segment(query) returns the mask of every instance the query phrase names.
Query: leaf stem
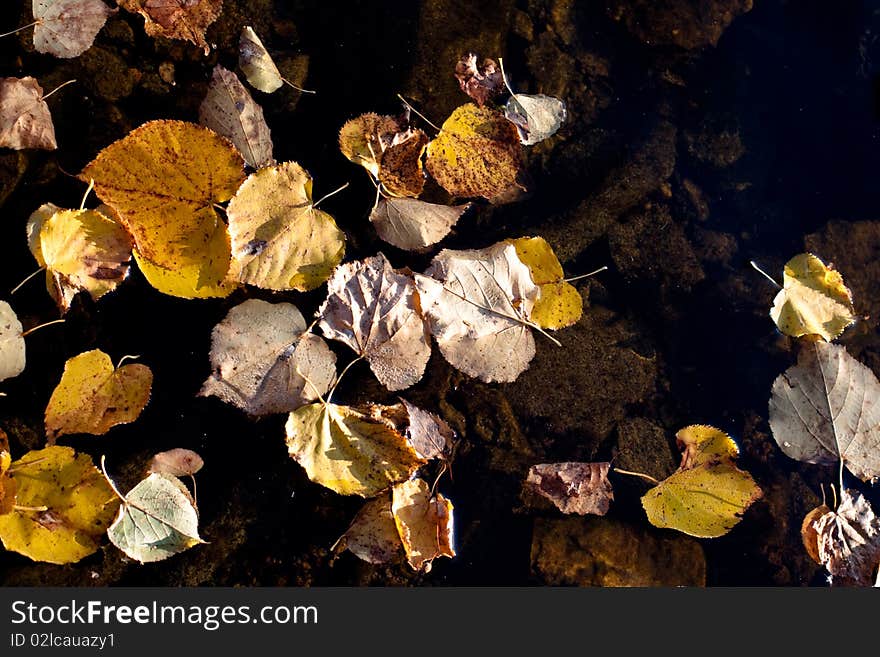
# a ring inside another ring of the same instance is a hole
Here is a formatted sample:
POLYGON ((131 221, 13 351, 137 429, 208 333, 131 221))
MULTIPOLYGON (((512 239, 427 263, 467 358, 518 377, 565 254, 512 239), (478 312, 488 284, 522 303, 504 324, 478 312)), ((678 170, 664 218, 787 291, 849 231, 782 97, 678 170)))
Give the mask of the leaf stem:
POLYGON ((438 132, 442 129, 440 128, 432 122, 425 116, 413 107, 402 95, 398 93, 397 96, 404 104, 411 111, 424 120, 424 121, 438 132))
POLYGON ((599 273, 603 271, 608 270, 608 266, 603 266, 589 273, 563 279, 564 282, 571 283, 571 282, 583 279, 588 278, 599 273))
POLYGON ((40 512, 44 512, 48 510, 48 506, 34 506, 36 507, 15 504, 13 506, 13 510, 17 511, 40 512))
POLYGON ((65 322, 66 320, 62 318, 62 319, 55 320, 38 325, 27 330, 21 333, 22 338, 26 337, 39 330, 49 326, 65 322))
POLYGON ((17 285, 10 291, 10 295, 15 293, 28 282, 40 273, 45 271, 45 267, 42 267, 37 270, 29 275, 17 285))
POLYGON ((318 205, 328 198, 340 192, 348 187, 350 183, 346 181, 346 183, 335 190, 329 193, 322 197, 316 202, 315 201, 312 205, 313 208, 317 208, 318 205))
POLYGON ((86 202, 89 195, 94 188, 95 181, 91 177, 88 187, 83 196, 79 210, 80 208, 81 212, 85 207, 86 202))
POLYGON ((301 93, 316 94, 317 92, 313 90, 308 90, 300 87, 294 84, 287 79, 281 76, 282 81, 301 93))
POLYGON ((43 95, 40 100, 45 101, 49 97, 64 87, 77 81, 76 79, 72 79, 63 83, 51 91, 47 94, 43 95))
POLYGON ((42 20, 36 20, 31 23, 25 25, 8 32, 0 34, 0 38, 12 35, 22 31, 30 27, 38 25, 42 23, 42 20))
POLYGON ((139 355, 125 355, 121 357, 116 366, 116 370, 120 368, 126 360, 136 360, 142 357, 139 355))
POLYGON ((658 486, 661 482, 649 475, 642 473, 624 470, 616 467, 612 470, 617 473, 622 474, 638 477, 648 481, 658 486))
POLYGON ((327 396, 328 401, 332 400, 332 398, 337 388, 344 376, 349 370, 355 364, 364 359, 364 355, 360 355, 355 359, 350 362, 342 371, 337 378, 337 379, 327 396))
POLYGON ((759 267, 755 261, 750 260, 750 264, 754 269, 760 273, 770 281, 776 288, 780 289, 783 287, 779 283, 763 270, 759 267))
POLYGON ((108 483, 113 491, 123 502, 127 502, 125 497, 118 489, 115 484, 112 480, 107 474, 105 461, 106 459, 105 455, 102 455, 100 461, 101 471, 105 479, 108 483))

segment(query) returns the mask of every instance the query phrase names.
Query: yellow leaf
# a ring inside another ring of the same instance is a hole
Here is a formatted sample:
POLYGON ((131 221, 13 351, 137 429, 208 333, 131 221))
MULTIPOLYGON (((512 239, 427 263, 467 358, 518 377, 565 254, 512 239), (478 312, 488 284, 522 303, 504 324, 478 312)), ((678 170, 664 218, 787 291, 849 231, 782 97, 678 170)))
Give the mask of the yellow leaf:
POLYGON ((375 406, 363 409, 337 405, 316 403, 302 407, 291 413, 286 424, 287 442, 290 455, 304 468, 311 480, 344 495, 356 494, 365 497, 372 497, 395 483, 408 479, 417 468, 425 463, 388 417, 392 412, 399 412, 403 408, 375 406))
POLYGON ((432 497, 430 487, 423 479, 414 479, 395 486, 392 490, 392 512, 409 564, 417 570, 428 569, 432 560, 440 556, 454 557, 456 553, 453 544, 453 504, 440 494, 432 497))
POLYGON ((108 355, 101 350, 92 350, 69 359, 66 363, 61 380, 51 395, 45 414, 47 436, 51 442, 60 435, 80 433, 103 435, 116 425, 133 422, 139 415, 149 400, 152 382, 152 372, 147 366, 140 364, 128 364, 116 369, 108 355))
MULTIPOLYGON (((148 122, 107 147, 81 173, 79 178, 86 182, 94 178, 97 195, 115 210, 121 223, 131 234, 138 252, 153 264, 176 271, 188 266, 204 266, 204 251, 224 225, 213 205, 228 200, 236 192, 244 177, 242 157, 230 142, 207 128, 192 123, 160 120, 148 122)), ((201 280, 202 286, 221 283, 223 276, 212 280, 201 280)))
POLYGON ((679 470, 642 496, 642 503, 650 522, 657 527, 671 528, 696 537, 711 538, 724 535, 738 523, 744 510, 762 496, 762 492, 749 474, 737 468, 734 461, 739 451, 728 435, 712 426, 693 425, 680 430, 676 435, 679 446, 684 450, 679 470))
POLYGON ((248 177, 229 203, 227 213, 232 244, 232 262, 230 278, 265 289, 310 291, 322 284, 341 261, 345 250, 345 238, 331 215, 315 208, 312 202, 312 179, 304 169, 293 161, 260 170, 248 177))
POLYGON ((556 330, 570 326, 579 321, 583 314, 583 300, 576 288, 564 281, 564 272, 551 246, 541 237, 525 238, 509 240, 516 247, 517 255, 524 264, 529 267, 534 283, 540 287, 540 295, 530 315, 530 319, 542 328, 556 330))
POLYGON ((0 538, 7 550, 17 552, 34 560, 58 564, 74 563, 95 552, 104 533, 110 525, 120 501, 100 472, 95 468, 90 457, 84 454, 76 455, 72 447, 52 446, 41 450, 29 452, 12 464, 12 476, 18 486, 16 502, 17 506, 11 513, 0 515, 0 538))
POLYGON ((8 473, 11 463, 11 456, 9 448, 8 437, 4 431, 0 428, 0 515, 8 513, 13 510, 16 500, 16 494, 17 486, 10 473, 8 473))
POLYGON ((783 333, 790 336, 818 335, 830 342, 841 334, 843 330, 855 321, 851 292, 844 284, 840 273, 828 267, 818 258, 811 254, 799 254, 787 262, 784 269, 783 289, 777 294, 770 312, 771 317, 783 333))

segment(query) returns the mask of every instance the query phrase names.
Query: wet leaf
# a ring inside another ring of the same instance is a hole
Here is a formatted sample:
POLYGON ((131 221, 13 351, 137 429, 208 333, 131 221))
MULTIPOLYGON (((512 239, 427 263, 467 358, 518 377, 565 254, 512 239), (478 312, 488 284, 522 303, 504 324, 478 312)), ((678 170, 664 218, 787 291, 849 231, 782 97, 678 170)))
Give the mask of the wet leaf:
POLYGON ((43 99, 43 90, 35 78, 29 76, 21 79, 10 77, 0 79, 0 146, 17 150, 26 149, 36 149, 53 150, 57 148, 54 126, 48 106, 43 99))
POLYGON ((230 142, 207 128, 192 123, 160 120, 148 122, 102 150, 81 172, 80 179, 86 182, 94 178, 97 195, 116 212, 120 222, 132 235, 139 257, 161 267, 176 272, 195 266, 200 270, 199 287, 219 285, 225 276, 217 274, 222 267, 212 265, 218 254, 210 245, 217 243, 225 227, 213 205, 231 198, 244 178, 242 157, 230 142))
POLYGON ((811 254, 800 254, 789 260, 784 269, 784 285, 775 298, 770 313, 772 319, 784 334, 794 337, 817 335, 828 341, 833 340, 855 321, 851 292, 844 284, 840 273, 828 267, 818 258, 811 254))
POLYGON ((327 337, 343 342, 368 361, 377 379, 390 390, 395 391, 412 386, 421 379, 431 352, 428 330, 419 311, 416 289, 411 278, 394 270, 382 253, 375 256, 339 265, 328 282, 328 297, 318 312, 320 328, 327 337))
POLYGON ((144 28, 147 36, 186 40, 202 48, 206 56, 210 53, 210 47, 205 39, 205 31, 217 18, 222 10, 223 0, 117 0, 117 4, 128 11, 141 14, 145 20, 144 28))
POLYGON ((867 481, 880 476, 880 383, 871 370, 851 357, 842 346, 820 342, 811 342, 802 346, 797 363, 774 380, 769 406, 769 423, 775 440, 785 454, 791 458, 809 463, 830 464, 842 459, 846 467, 860 479, 867 481))
POLYGON ((70 58, 77 57, 91 47, 97 34, 101 30, 107 19, 119 10, 110 8, 101 0, 33 0, 32 5, 34 18, 37 23, 34 29, 33 39, 35 48, 38 52, 51 54, 60 58, 70 58))
POLYGON ((357 494, 363 497, 372 497, 394 484, 410 477, 417 468, 425 463, 396 427, 395 423, 383 416, 401 410, 393 407, 374 406, 363 408, 317 403, 301 407, 289 415, 286 427, 288 452, 305 470, 311 480, 343 495, 357 494))
POLYGON ((567 115, 565 105, 560 99, 542 94, 533 95, 529 94, 516 94, 510 87, 505 78, 504 83, 510 92, 511 96, 505 106, 504 114, 517 128, 521 143, 525 145, 533 145, 542 141, 556 133, 566 119, 567 115))
POLYGON ((306 322, 297 308, 289 303, 271 303, 256 299, 250 299, 234 307, 212 332, 211 362, 212 372, 199 394, 203 396, 213 395, 253 416, 289 412, 327 393, 335 377, 335 356, 320 337, 307 332, 306 322))
POLYGON ((512 240, 520 260, 529 267, 533 281, 540 287, 540 295, 531 312, 530 319, 542 328, 556 330, 570 326, 579 321, 583 314, 583 300, 576 288, 564 281, 564 275, 561 265, 549 244, 541 237, 529 237, 512 240))
POLYGON ((244 26, 242 30, 239 43, 239 66, 244 73, 249 84, 255 88, 266 93, 272 93, 282 86, 283 80, 277 67, 260 39, 250 26, 244 26))
POLYGON ((231 140, 242 155, 246 163, 254 168, 275 164, 270 130, 264 118, 262 109, 254 100, 235 74, 219 65, 214 68, 207 94, 199 109, 199 123, 211 129, 218 134, 231 140))
POLYGON ((191 496, 184 485, 175 477, 165 474, 153 473, 139 483, 125 495, 116 518, 107 532, 111 542, 129 557, 143 563, 160 561, 204 542, 198 535, 198 514, 191 496))
POLYGON ((15 377, 24 371, 26 363, 26 349, 22 326, 11 306, 6 301, 0 301, 0 381, 15 377))
POLYGON ((443 355, 451 364, 466 374, 486 382, 512 382, 526 369, 535 353, 535 345, 528 318, 540 291, 532 281, 528 267, 520 261, 512 244, 501 242, 483 250, 441 251, 424 275, 416 274, 415 279, 424 315, 443 355))
POLYGON ((504 91, 504 87, 502 73, 494 60, 486 58, 479 66, 477 53, 469 52, 460 58, 455 67, 455 77, 459 82, 461 89, 481 107, 504 91))
POLYGON ((452 206, 435 204, 409 198, 381 198, 370 213, 370 218, 380 238, 398 248, 405 250, 418 251, 437 243, 447 236, 460 217, 471 207, 470 203, 452 206))
MULTIPOLYGON (((12 461, 7 434, 0 428, 0 515, 10 513, 14 508, 16 501, 17 484, 11 473, 8 472, 12 461)), ((390 516, 390 505, 389 507, 389 518, 390 516)))
POLYGON ((642 504, 651 523, 657 527, 674 529, 698 538, 714 538, 726 534, 740 521, 743 513, 751 504, 762 496, 762 492, 749 474, 736 467, 737 447, 727 434, 715 428, 701 425, 693 425, 680 430, 676 435, 678 445, 683 451, 682 461, 678 470, 642 496, 642 504))
POLYGON ((59 564, 74 563, 97 551, 101 539, 117 510, 118 498, 87 454, 76 454, 71 447, 53 446, 41 450, 29 452, 12 464, 12 476, 17 485, 16 504, 20 507, 0 517, 0 538, 7 550, 14 551, 37 561, 59 564))
POLYGON ((91 350, 67 360, 61 380, 52 393, 45 412, 45 426, 50 444, 61 435, 82 433, 102 436, 115 426, 135 421, 149 401, 153 377, 149 367, 135 363, 115 368, 109 356, 101 350, 91 350))
POLYGON ((819 535, 813 523, 831 511, 824 503, 809 512, 804 518, 801 528, 801 538, 806 551, 812 560, 819 564, 822 564, 821 558, 819 554, 819 535))
POLYGON ((453 504, 440 493, 433 497, 426 481, 417 478, 397 485, 392 490, 392 512, 409 564, 416 570, 429 570, 431 560, 441 556, 452 557, 456 554, 454 548, 453 504))
POLYGON ((499 112, 487 107, 479 108, 471 103, 456 109, 443 125, 440 134, 428 144, 426 164, 427 170, 443 188, 453 196, 464 197, 482 197, 496 204, 509 202, 522 198, 527 190, 525 171, 519 137, 515 126, 499 112))
POLYGON ((839 584, 861 586, 873 586, 880 558, 880 519, 876 516, 867 499, 856 490, 848 489, 842 492, 841 501, 836 511, 828 511, 810 523, 817 536, 818 561, 824 565, 839 584))
POLYGON ((403 547, 391 508, 391 496, 387 493, 373 499, 366 501, 338 543, 341 549, 347 549, 361 559, 372 564, 380 564, 394 561, 402 555, 403 547))
POLYGON ((445 460, 450 457, 456 435, 453 429, 439 416, 419 408, 402 398, 401 400, 408 417, 408 425, 406 429, 406 436, 418 455, 422 458, 428 460, 436 458, 445 460))
POLYGON ((183 448, 176 448, 171 450, 160 452, 154 455, 150 462, 148 470, 150 474, 155 473, 171 475, 175 477, 188 476, 192 476, 201 470, 204 465, 202 457, 197 453, 191 450, 183 448))
POLYGON ((525 488, 548 499, 563 513, 606 515, 614 498, 612 486, 608 479, 610 463, 561 462, 534 465, 529 470, 525 484, 525 488))
POLYGON ((273 167, 261 169, 247 178, 230 202, 227 209, 232 246, 232 263, 230 277, 244 283, 271 290, 311 290, 325 282, 344 256, 345 237, 331 215, 315 208, 312 201, 312 177, 295 162, 286 162, 273 167))

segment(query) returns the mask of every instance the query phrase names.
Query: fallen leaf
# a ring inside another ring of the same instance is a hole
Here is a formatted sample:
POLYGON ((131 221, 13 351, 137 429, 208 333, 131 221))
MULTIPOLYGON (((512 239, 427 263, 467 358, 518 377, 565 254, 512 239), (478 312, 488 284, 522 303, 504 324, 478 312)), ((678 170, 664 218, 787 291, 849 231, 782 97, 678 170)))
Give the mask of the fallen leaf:
MULTIPOLYGON (((384 418, 388 407, 375 406, 363 408, 318 403, 300 407, 290 414, 286 426, 288 452, 305 470, 311 480, 343 495, 357 494, 363 497, 372 497, 396 483, 407 479, 426 461, 419 457, 404 435, 397 430, 395 423, 384 418)), ((391 412, 400 411, 391 407, 391 412)))
POLYGON ((526 237, 509 241, 516 247, 517 254, 521 261, 528 266, 533 280, 540 288, 540 294, 530 314, 530 319, 542 328, 556 330, 570 326, 579 321, 583 314, 583 300, 578 290, 564 280, 563 270, 551 246, 541 237, 526 237))
POLYGON ((71 447, 51 446, 41 450, 31 451, 12 464, 11 474, 17 486, 16 507, 9 513, 0 516, 0 537, 6 549, 26 556, 33 560, 57 564, 74 563, 97 551, 101 539, 117 510, 118 498, 87 454, 77 455, 71 447))
POLYGON ((199 281, 201 287, 221 284, 226 272, 218 276, 219 268, 209 266, 218 254, 208 247, 225 228, 214 206, 231 198, 244 178, 243 159, 230 142, 207 128, 189 122, 160 120, 146 123, 105 148, 84 168, 79 177, 86 183, 93 179, 98 196, 116 212, 120 222, 132 236, 139 256, 160 267, 175 271, 198 266, 204 274, 210 271, 212 275, 199 281))
MULTIPOLYGON (((10 513, 13 509, 16 503, 17 484, 11 473, 8 472, 12 462, 8 438, 4 431, 0 428, 0 515, 10 513)), ((389 502, 389 518, 390 516, 390 500, 389 502)))
POLYGON ((608 479, 610 463, 560 462, 533 465, 529 470, 525 484, 527 489, 550 500, 561 512, 566 513, 605 515, 614 499, 612 486, 608 479))
POLYGON ((35 78, 29 76, 21 79, 12 77, 0 78, 0 146, 18 150, 35 148, 33 149, 55 150, 57 146, 54 127, 48 106, 43 99, 43 91, 35 78))
POLYGON ((462 90, 481 107, 504 91, 504 84, 502 74, 495 61, 486 57, 480 65, 477 64, 478 58, 477 53, 469 52, 460 58, 455 67, 455 76, 459 83, 462 90))
POLYGON ((170 450, 156 453, 151 460, 148 469, 149 474, 155 473, 171 475, 177 477, 194 475, 201 470, 204 465, 204 461, 200 455, 192 450, 181 448, 175 448, 170 450))
POLYGON ((564 103, 558 98, 541 94, 534 95, 528 94, 516 94, 509 85, 505 76, 504 83, 511 95, 505 106, 504 114, 506 118, 514 124, 518 130, 521 143, 525 145, 533 145, 542 141, 556 133, 566 119, 567 114, 564 103))
POLYGON ((368 362, 377 379, 390 390, 395 391, 412 386, 422 378, 431 351, 427 327, 419 311, 416 289, 411 278, 394 270, 382 253, 376 256, 339 265, 328 282, 328 297, 318 311, 320 328, 327 337, 345 343, 368 362))
POLYGON ((833 340, 855 321, 851 292, 844 284, 840 273, 828 267, 818 258, 811 254, 800 254, 789 260, 784 269, 783 288, 776 296, 770 312, 771 317, 781 331, 788 336, 820 335, 826 341, 833 340))
POLYGON ((272 93, 282 86, 283 80, 277 67, 260 39, 250 26, 244 26, 242 30, 239 43, 239 66, 244 73, 249 84, 257 89, 266 93, 272 93))
POLYGON ((775 440, 785 454, 791 458, 809 463, 832 464, 841 459, 851 472, 865 482, 880 476, 880 383, 871 370, 851 357, 842 346, 818 341, 803 345, 797 363, 774 380, 769 406, 769 423, 775 440))
POLYGON ((406 430, 406 436, 418 455, 422 458, 428 460, 436 458, 446 460, 450 457, 456 435, 453 429, 439 416, 419 408, 402 398, 401 401, 407 413, 408 423, 406 430))
POLYGON ((812 526, 818 537, 817 545, 819 560, 839 584, 859 586, 873 586, 880 558, 880 519, 874 513, 868 500, 857 491, 848 488, 841 493, 841 501, 836 511, 829 510, 818 518, 812 521, 812 526))
POLYGON ((0 301, 0 381, 15 377, 24 371, 26 363, 26 349, 22 326, 11 306, 6 301, 0 301))
POLYGON ((91 47, 97 34, 101 30, 107 19, 119 10, 110 8, 101 0, 33 0, 32 5, 33 13, 36 24, 34 29, 33 40, 35 48, 38 52, 51 54, 60 58, 70 58, 77 57, 91 47))
POLYGON ((147 36, 186 40, 202 48, 206 56, 210 53, 210 47, 205 38, 205 31, 218 17, 222 9, 223 0, 117 0, 117 4, 130 12, 141 14, 145 20, 144 28, 147 36))
POLYGON ((372 210, 369 218, 381 239, 398 248, 405 250, 418 251, 437 243, 447 236, 460 217, 471 207, 472 203, 450 206, 430 203, 410 198, 381 198, 372 210))
POLYGON ((347 549, 364 561, 373 564, 387 563, 396 560, 402 553, 402 544, 391 508, 391 495, 386 493, 374 499, 366 501, 338 543, 341 549, 347 549))
POLYGON ((682 463, 677 471, 642 496, 642 503, 650 523, 657 527, 674 529, 699 538, 714 538, 726 534, 739 522, 744 511, 763 494, 749 473, 736 467, 735 460, 738 455, 738 448, 728 435, 712 426, 692 425, 679 431, 676 435, 678 445, 683 451, 682 463))
POLYGON ((451 364, 466 374, 486 382, 512 382, 526 369, 535 353, 535 345, 528 318, 540 291, 532 281, 528 267, 520 261, 512 244, 501 242, 483 250, 441 251, 424 275, 414 275, 423 313, 443 355, 451 364))
POLYGON ((198 535, 198 514, 191 496, 185 486, 176 478, 167 474, 153 473, 139 483, 124 496, 117 517, 107 531, 110 541, 129 557, 143 563, 160 561, 204 542, 198 535))
POLYGON ((199 123, 211 129, 218 134, 231 140, 242 155, 246 163, 254 168, 258 168, 275 164, 270 130, 264 118, 262 109, 254 100, 235 74, 219 65, 214 68, 207 94, 199 109, 199 123))
POLYGON ((291 303, 271 303, 256 299, 250 299, 232 308, 224 319, 213 330, 210 356, 212 372, 200 391, 201 396, 213 395, 253 416, 289 412, 327 393, 335 377, 335 356, 320 337, 307 332, 306 322, 297 308, 291 303))
POLYGON ((149 401, 153 377, 150 368, 141 364, 130 364, 115 368, 109 356, 101 350, 90 350, 67 360, 61 380, 52 393, 45 412, 45 427, 50 444, 62 435, 83 433, 102 436, 115 426, 135 421, 149 401))
POLYGON ((311 290, 325 282, 344 256, 345 237, 331 215, 315 208, 312 201, 312 177, 294 161, 271 167, 263 168, 247 178, 228 205, 227 214, 232 242, 232 266, 229 276, 244 283, 271 290, 311 290))
POLYGON ((480 108, 472 104, 467 104, 456 109, 444 123, 438 136, 427 145, 426 169, 449 194, 460 197, 483 197, 495 204, 510 202, 522 198, 527 190, 525 170, 517 128, 499 112, 488 107, 480 108))
POLYGON ((812 560, 821 565, 822 561, 819 552, 819 535, 813 523, 832 510, 823 503, 809 512, 803 519, 801 529, 801 538, 806 551, 812 560))
POLYGON ((440 493, 433 497, 426 481, 417 478, 394 486, 392 490, 392 512, 409 564, 416 570, 429 570, 431 561, 440 556, 455 557, 454 543, 453 504, 440 493))

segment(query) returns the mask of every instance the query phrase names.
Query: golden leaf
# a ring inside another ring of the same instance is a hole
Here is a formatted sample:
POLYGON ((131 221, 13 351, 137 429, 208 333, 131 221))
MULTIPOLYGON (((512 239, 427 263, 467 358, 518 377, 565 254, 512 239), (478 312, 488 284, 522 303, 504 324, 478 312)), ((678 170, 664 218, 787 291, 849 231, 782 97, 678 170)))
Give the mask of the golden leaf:
POLYGON ((432 560, 440 556, 454 557, 453 504, 441 494, 432 497, 430 488, 424 480, 418 478, 396 485, 392 490, 392 512, 409 564, 417 570, 428 569, 432 560))
POLYGON ((540 295, 530 315, 530 319, 542 328, 556 330, 570 326, 579 321, 583 314, 583 300, 576 288, 564 281, 564 275, 561 265, 551 247, 542 237, 525 237, 509 241, 516 247, 517 254, 521 261, 529 267, 534 283, 540 287, 540 295))

